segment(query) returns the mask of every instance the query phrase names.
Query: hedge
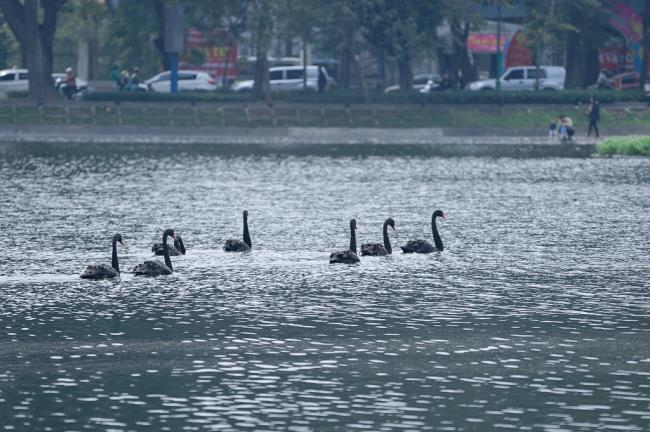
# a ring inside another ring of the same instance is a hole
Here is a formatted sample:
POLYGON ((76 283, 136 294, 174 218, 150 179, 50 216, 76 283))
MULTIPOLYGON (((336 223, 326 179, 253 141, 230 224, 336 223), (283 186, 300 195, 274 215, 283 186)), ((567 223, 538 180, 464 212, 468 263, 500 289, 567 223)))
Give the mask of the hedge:
MULTIPOLYGON (((319 94, 313 91, 293 91, 272 93, 272 100, 279 102, 310 103, 326 103, 350 105, 367 103, 382 104, 417 104, 424 105, 447 104, 501 104, 505 105, 516 104, 585 104, 593 96, 603 104, 618 102, 641 102, 650 103, 650 95, 640 91, 591 91, 585 90, 498 92, 494 91, 448 91, 423 94, 415 91, 409 92, 393 92, 386 94, 381 91, 372 91, 365 94, 357 90, 345 91, 340 88, 324 94, 319 94)), ((84 95, 83 100, 101 102, 176 102, 229 103, 233 102, 246 103, 256 101, 250 93, 217 92, 182 92, 174 94, 170 93, 138 92, 89 92, 84 95)), ((10 92, 8 97, 27 97, 26 93, 10 92)))
POLYGON ((632 136, 628 137, 618 137, 610 138, 600 142, 597 146, 598 153, 606 155, 620 154, 621 155, 641 155, 650 156, 650 136, 632 136))

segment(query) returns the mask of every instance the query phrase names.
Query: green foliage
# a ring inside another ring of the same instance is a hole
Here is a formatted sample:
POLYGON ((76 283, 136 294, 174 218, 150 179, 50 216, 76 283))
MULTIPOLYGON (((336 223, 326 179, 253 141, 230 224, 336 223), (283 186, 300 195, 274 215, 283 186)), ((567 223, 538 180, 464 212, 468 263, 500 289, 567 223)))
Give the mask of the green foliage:
MULTIPOLYGON (((306 91, 279 92, 272 94, 272 101, 283 102, 341 104, 345 105, 360 104, 408 104, 429 105, 452 104, 482 105, 545 104, 586 104, 592 96, 604 104, 619 102, 650 102, 650 97, 643 92, 629 91, 569 91, 557 92, 553 91, 533 92, 504 92, 486 91, 476 92, 466 91, 458 92, 450 91, 421 94, 417 92, 393 92, 386 94, 380 91, 366 92, 337 90, 320 95, 314 91, 306 91)), ((183 92, 175 94, 146 92, 96 92, 85 95, 84 100, 119 102, 135 101, 150 102, 215 102, 219 103, 236 102, 252 102, 254 97, 249 93, 220 92, 183 92)))
POLYGON ((214 92, 204 92, 196 91, 194 92, 164 93, 148 92, 93 92, 85 94, 83 99, 87 101, 108 102, 197 102, 214 102, 218 103, 231 102, 253 102, 252 94, 248 93, 214 92))
POLYGON ((650 156, 650 136, 632 136, 628 137, 620 137, 610 138, 600 142, 597 146, 597 150, 599 154, 608 155, 612 155, 616 154, 623 155, 637 155, 650 156))

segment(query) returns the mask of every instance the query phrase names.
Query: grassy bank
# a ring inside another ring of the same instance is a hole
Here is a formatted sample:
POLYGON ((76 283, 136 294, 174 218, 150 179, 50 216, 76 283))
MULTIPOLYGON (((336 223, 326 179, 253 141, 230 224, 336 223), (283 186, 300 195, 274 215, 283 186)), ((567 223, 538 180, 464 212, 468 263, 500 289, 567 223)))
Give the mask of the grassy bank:
POLYGON ((629 137, 618 137, 606 139, 598 144, 597 149, 599 154, 608 155, 612 155, 616 154, 623 155, 639 155, 650 156, 650 136, 631 136, 629 137))
MULTIPOLYGON (((37 105, 32 103, 9 103, 5 102, 0 107, 0 125, 62 125, 204 127, 335 127, 417 128, 482 128, 539 129, 541 133, 545 133, 549 124, 561 114, 570 115, 579 134, 586 129, 585 105, 434 105, 399 104, 395 105, 366 104, 358 105, 279 103, 273 105, 234 103, 222 104, 130 102, 117 103, 97 102, 60 102, 56 104, 37 105)), ((604 132, 610 127, 620 128, 650 125, 650 111, 643 105, 632 107, 609 105, 601 109, 601 127, 604 132)))

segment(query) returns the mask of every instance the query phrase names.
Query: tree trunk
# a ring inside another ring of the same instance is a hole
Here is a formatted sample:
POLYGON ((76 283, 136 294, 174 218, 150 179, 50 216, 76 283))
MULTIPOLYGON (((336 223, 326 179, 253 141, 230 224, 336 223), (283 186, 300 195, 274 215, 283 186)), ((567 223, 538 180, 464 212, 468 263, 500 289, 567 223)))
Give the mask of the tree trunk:
POLYGON ((377 51, 378 85, 379 89, 382 90, 386 87, 386 60, 385 49, 379 48, 377 51))
POLYGON ((351 83, 353 60, 354 57, 352 45, 353 41, 353 31, 348 30, 345 35, 345 40, 343 48, 342 46, 341 65, 340 76, 342 87, 349 90, 351 83))
POLYGON ((249 16, 250 28, 256 53, 256 60, 254 68, 254 76, 253 95, 258 99, 271 103, 271 95, 269 77, 268 53, 271 47, 271 42, 273 34, 273 23, 272 2, 268 0, 257 0, 250 3, 249 16))
POLYGON ((29 96, 33 99, 40 101, 56 97, 56 92, 53 85, 52 76, 52 67, 53 51, 52 47, 58 12, 65 0, 41 0, 40 5, 42 9, 42 22, 39 23, 39 0, 25 0, 24 4, 16 0, 0 0, 0 8, 12 32, 20 44, 24 64, 29 71, 29 96))
POLYGON ((470 82, 478 80, 476 69, 472 66, 467 48, 467 39, 469 35, 470 27, 468 22, 461 26, 461 24, 455 20, 452 20, 451 25, 453 48, 452 56, 454 60, 453 62, 454 68, 452 71, 452 76, 455 77, 454 88, 458 87, 462 88, 462 86, 470 82), (462 73, 463 81, 461 84, 458 79, 459 71, 462 73))
POLYGON ((302 58, 303 74, 303 90, 307 90, 307 51, 308 53, 307 46, 307 42, 305 38, 303 38, 302 41, 302 54, 303 60, 302 58))
POLYGON ((650 37, 649 33, 650 21, 650 0, 645 0, 645 5, 643 19, 643 26, 642 49, 642 60, 640 80, 640 89, 643 90, 648 77, 648 59, 649 57, 648 52, 650 49, 650 37))
POLYGON ((153 0, 153 5, 156 15, 156 19, 158 35, 153 41, 154 45, 159 53, 161 64, 161 68, 166 71, 170 69, 170 61, 169 54, 165 50, 164 44, 165 26, 165 5, 163 0, 153 0))
POLYGON ((581 38, 578 34, 573 37, 569 37, 566 46, 566 88, 578 88, 584 80, 582 71, 583 61, 583 52, 581 38))
POLYGON ((412 67, 412 58, 409 46, 405 42, 401 48, 401 52, 398 58, 398 63, 399 85, 401 91, 409 91, 412 87, 413 76, 412 67))

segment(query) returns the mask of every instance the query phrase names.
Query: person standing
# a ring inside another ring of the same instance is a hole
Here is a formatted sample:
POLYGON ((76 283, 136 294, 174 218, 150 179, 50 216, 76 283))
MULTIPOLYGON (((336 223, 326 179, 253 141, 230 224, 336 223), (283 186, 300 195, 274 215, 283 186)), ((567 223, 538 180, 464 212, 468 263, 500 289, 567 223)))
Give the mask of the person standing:
POLYGON ((64 80, 65 80, 64 84, 63 91, 65 95, 68 99, 72 99, 72 98, 77 91, 76 82, 76 75, 71 67, 67 67, 65 71, 65 76, 64 80))
POLYGON ((590 137, 592 130, 595 132, 596 137, 599 137, 599 131, 597 123, 600 119, 600 110, 599 103, 593 96, 590 100, 590 104, 587 112, 588 118, 589 123, 587 136, 590 137))
POLYGON ((323 69, 323 66, 319 65, 318 68, 318 76, 317 80, 318 92, 321 94, 323 94, 325 90, 327 83, 327 77, 323 69))

